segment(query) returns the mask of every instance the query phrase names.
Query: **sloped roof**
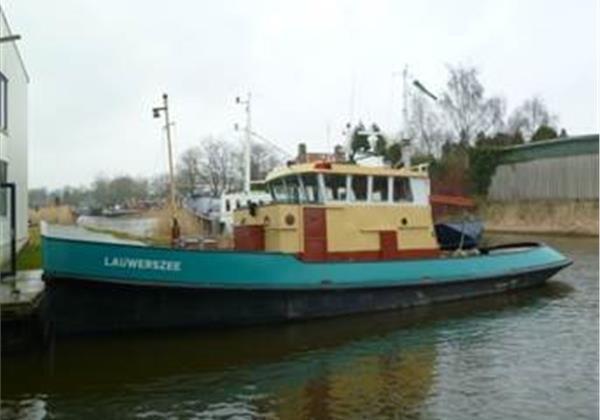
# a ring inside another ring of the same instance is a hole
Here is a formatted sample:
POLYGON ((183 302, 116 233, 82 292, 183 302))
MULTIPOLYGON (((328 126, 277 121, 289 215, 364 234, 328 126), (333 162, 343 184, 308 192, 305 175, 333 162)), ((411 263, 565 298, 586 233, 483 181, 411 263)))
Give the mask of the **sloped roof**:
POLYGON ((502 163, 514 163, 544 158, 553 158, 567 156, 572 156, 586 154, 598 154, 600 138, 599 134, 586 135, 567 137, 550 140, 531 142, 526 144, 508 147, 503 150, 503 154, 501 159, 502 163))

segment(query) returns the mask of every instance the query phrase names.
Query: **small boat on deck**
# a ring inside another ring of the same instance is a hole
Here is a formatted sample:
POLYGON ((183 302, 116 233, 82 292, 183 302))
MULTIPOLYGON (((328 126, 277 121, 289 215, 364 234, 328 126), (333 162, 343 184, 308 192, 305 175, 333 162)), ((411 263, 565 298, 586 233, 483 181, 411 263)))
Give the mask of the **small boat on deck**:
POLYGON ((442 250, 473 249, 477 247, 481 240, 483 232, 483 223, 479 220, 463 220, 465 221, 449 222, 438 222, 434 226, 439 245, 442 250))
POLYGON ((74 240, 43 234, 43 278, 47 285, 46 306, 47 316, 56 334, 71 334, 139 329, 211 327, 280 322, 395 309, 486 295, 539 285, 572 262, 551 247, 537 243, 521 243, 453 252, 441 249, 436 236, 429 199, 429 180, 426 170, 364 167, 356 164, 321 161, 287 166, 272 172, 266 180, 273 202, 263 205, 252 203, 234 213, 234 250, 190 250, 74 240))

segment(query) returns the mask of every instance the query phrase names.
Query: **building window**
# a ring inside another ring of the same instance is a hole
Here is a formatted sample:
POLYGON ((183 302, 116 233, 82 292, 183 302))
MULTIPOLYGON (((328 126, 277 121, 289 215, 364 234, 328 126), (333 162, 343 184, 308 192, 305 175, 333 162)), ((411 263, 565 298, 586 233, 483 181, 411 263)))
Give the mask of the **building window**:
POLYGON ((8 126, 8 112, 7 108, 8 104, 8 80, 5 75, 0 72, 0 130, 7 130, 8 126))
MULTIPOLYGON (((7 207, 8 197, 7 195, 9 190, 5 188, 0 188, 0 216, 5 217, 7 216, 7 207)), ((6 161, 0 160, 0 184, 3 184, 7 182, 7 178, 8 164, 6 161)))

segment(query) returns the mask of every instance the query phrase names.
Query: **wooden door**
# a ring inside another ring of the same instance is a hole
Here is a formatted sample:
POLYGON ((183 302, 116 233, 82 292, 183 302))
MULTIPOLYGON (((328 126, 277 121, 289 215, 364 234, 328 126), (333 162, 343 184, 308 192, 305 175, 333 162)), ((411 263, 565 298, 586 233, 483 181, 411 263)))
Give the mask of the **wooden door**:
POLYGON ((380 259, 390 259, 394 258, 397 254, 397 231, 380 231, 380 259))
POLYGON ((321 261, 326 260, 327 254, 327 240, 326 217, 326 210, 323 208, 304 208, 303 214, 304 228, 304 250, 303 259, 311 261, 321 261))

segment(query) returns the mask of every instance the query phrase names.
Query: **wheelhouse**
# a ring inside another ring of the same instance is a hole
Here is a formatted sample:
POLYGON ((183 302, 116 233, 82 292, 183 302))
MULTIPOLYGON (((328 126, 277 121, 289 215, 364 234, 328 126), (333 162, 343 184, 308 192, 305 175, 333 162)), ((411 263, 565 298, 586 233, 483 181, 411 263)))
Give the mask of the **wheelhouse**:
POLYGON ((300 172, 277 177, 267 182, 267 189, 273 203, 288 204, 339 204, 343 203, 352 204, 405 204, 428 205, 429 185, 428 179, 420 177, 413 177, 405 175, 332 173, 300 172))
POLYGON ((234 214, 234 247, 239 250, 271 251, 293 253, 306 260, 372 260, 437 255, 439 251, 435 237, 429 202, 429 179, 425 170, 416 170, 368 167, 352 164, 319 162, 292 165, 273 171, 266 179, 267 190, 273 200, 270 204, 238 210, 234 214))

